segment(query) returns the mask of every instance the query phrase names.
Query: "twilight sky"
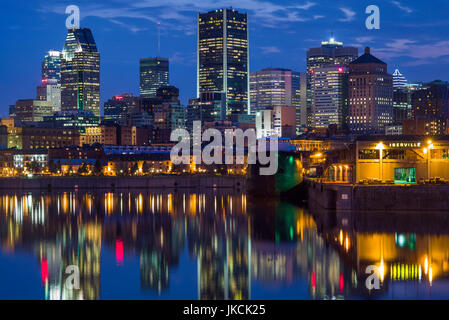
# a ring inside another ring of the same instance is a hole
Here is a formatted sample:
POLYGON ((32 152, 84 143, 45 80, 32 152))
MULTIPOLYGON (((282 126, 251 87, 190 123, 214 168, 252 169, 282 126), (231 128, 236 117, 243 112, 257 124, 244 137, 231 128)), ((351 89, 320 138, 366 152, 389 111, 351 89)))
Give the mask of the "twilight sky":
POLYGON ((0 117, 8 116, 8 105, 14 104, 17 99, 35 98, 36 86, 40 83, 41 59, 49 49, 62 49, 66 35, 65 22, 66 18, 65 7, 71 4, 79 5, 81 12, 81 27, 91 28, 101 55, 101 97, 102 103, 114 95, 128 92, 138 95, 139 79, 139 58, 157 55, 157 22, 161 21, 161 56, 170 58, 170 83, 180 88, 181 102, 186 105, 188 98, 196 95, 196 13, 231 6, 240 11, 249 13, 250 31, 250 70, 256 71, 266 67, 282 67, 304 72, 307 48, 318 46, 333 33, 336 40, 360 48, 359 53, 363 52, 363 46, 371 46, 373 54, 385 61, 391 74, 396 67, 411 81, 449 80, 449 0, 420 1, 416 0, 194 0, 100 0, 46 0, 11 0, 2 2, 0 26, 2 33, 2 49, 0 53, 1 79, 0 94, 0 117), (381 30, 367 30, 365 26, 365 8, 371 4, 379 5, 381 13, 381 30))

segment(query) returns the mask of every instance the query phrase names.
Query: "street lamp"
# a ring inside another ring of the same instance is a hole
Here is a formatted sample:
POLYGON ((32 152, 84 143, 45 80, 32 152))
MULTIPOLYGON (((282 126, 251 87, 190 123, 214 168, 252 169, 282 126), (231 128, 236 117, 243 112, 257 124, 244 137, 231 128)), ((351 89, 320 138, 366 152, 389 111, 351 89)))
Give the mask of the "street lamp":
POLYGON ((431 150, 435 148, 434 147, 432 140, 428 140, 427 143, 428 144, 427 148, 424 148, 424 154, 427 154, 427 179, 431 179, 431 150))
POLYGON ((383 143, 381 141, 380 144, 379 142, 375 148, 375 150, 379 150, 380 156, 379 155, 379 159, 380 169, 379 167, 380 174, 379 174, 381 182, 383 179, 383 150, 385 150, 386 149, 383 143))

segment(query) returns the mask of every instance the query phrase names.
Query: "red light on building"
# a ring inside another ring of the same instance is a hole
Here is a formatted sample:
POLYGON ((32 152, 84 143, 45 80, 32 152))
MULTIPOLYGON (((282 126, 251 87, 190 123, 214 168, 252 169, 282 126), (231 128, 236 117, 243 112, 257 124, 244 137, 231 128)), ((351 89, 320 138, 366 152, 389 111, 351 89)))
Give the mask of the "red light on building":
POLYGON ((311 69, 310 72, 312 74, 314 74, 314 69, 311 69))
POLYGON ((48 83, 48 79, 43 79, 40 81, 44 84, 48 83))
POLYGON ((123 100, 123 96, 114 96, 115 101, 116 100, 120 100, 119 101, 123 100))
POLYGON ((46 282, 48 282, 48 261, 44 259, 41 264, 41 273, 42 281, 45 285, 46 282))
POLYGON ((339 73, 342 73, 344 71, 342 67, 339 67, 338 70, 339 73))
POLYGON ((116 260, 117 264, 122 264, 124 259, 124 251, 123 242, 121 238, 118 238, 116 241, 116 260))

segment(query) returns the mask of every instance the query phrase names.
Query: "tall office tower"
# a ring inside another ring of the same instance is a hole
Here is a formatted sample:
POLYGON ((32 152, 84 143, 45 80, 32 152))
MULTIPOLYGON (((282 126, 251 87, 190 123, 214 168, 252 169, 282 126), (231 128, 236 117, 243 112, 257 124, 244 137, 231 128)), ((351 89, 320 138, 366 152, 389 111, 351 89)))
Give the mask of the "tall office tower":
POLYGON ((96 117, 100 117, 100 55, 90 29, 85 28, 81 29, 69 29, 61 57, 61 107, 62 111, 74 110, 85 111, 92 111, 96 117))
POLYGON ((256 114, 257 111, 271 109, 277 106, 288 106, 299 107, 300 101, 300 73, 285 69, 275 69, 271 68, 255 72, 251 72, 250 77, 250 90, 251 114, 256 114))
POLYGON ((449 84, 444 82, 435 81, 424 86, 423 88, 412 93, 412 116, 413 120, 420 121, 423 123, 424 129, 424 134, 431 135, 447 135, 447 126, 449 118, 449 84))
POLYGON ((61 51, 51 50, 45 55, 43 62, 42 60, 42 77, 43 83, 45 79, 46 80, 55 79, 57 82, 57 84, 60 84, 61 74, 60 68, 61 68, 61 51))
POLYGON ((307 67, 307 102, 308 124, 310 127, 313 123, 312 104, 312 100, 313 94, 311 90, 312 86, 312 70, 321 67, 329 65, 334 65, 336 64, 346 66, 358 57, 358 48, 350 47, 344 47, 342 42, 337 42, 333 37, 328 41, 324 41, 321 43, 321 47, 316 48, 312 48, 307 51, 307 59, 306 63, 307 67))
POLYGON ((311 90, 313 94, 312 99, 312 107, 313 121, 312 123, 314 128, 323 128, 327 129, 331 125, 335 125, 340 129, 345 127, 347 123, 348 107, 348 71, 346 66, 342 65, 330 65, 312 69, 312 78, 311 79, 312 86, 311 90))
POLYGON ((397 87, 393 87, 393 124, 402 124, 403 120, 408 120, 411 113, 411 93, 410 89, 406 86, 401 86, 397 87))
POLYGON ((108 122, 116 124, 125 125, 128 112, 132 109, 138 107, 139 103, 138 99, 131 94, 123 94, 121 95, 115 96, 104 103, 104 120, 108 122))
POLYGON ((61 111, 61 85, 57 83, 57 79, 52 78, 48 79, 41 79, 41 84, 37 88, 37 99, 40 100, 48 101, 53 103, 53 112, 61 111))
POLYGON ((367 47, 364 54, 354 61, 349 64, 349 126, 352 132, 356 134, 384 134, 386 125, 392 123, 393 111, 393 82, 392 75, 387 73, 387 65, 383 62, 370 54, 370 48, 367 47))
POLYGON ((249 45, 248 38, 248 15, 240 13, 232 9, 221 9, 198 15, 197 88, 197 97, 199 98, 202 92, 223 92, 226 96, 226 116, 237 114, 249 113, 250 109, 249 84, 249 60, 248 49, 249 45))
POLYGON ((157 90, 161 87, 169 85, 169 61, 167 58, 154 57, 148 58, 140 59, 140 95, 143 97, 152 97, 156 96, 157 90))
POLYGON ((407 86, 407 82, 406 78, 402 75, 398 69, 397 68, 393 74, 393 87, 396 88, 406 87, 407 86))

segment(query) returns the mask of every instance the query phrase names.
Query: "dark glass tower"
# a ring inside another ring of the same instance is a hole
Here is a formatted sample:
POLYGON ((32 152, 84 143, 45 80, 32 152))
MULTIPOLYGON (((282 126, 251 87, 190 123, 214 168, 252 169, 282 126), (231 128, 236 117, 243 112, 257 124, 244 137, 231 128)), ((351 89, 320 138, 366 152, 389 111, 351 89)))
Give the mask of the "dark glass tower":
POLYGON ((45 55, 43 62, 42 60, 42 78, 43 82, 45 82, 49 80, 56 80, 58 85, 60 82, 61 74, 60 70, 61 58, 60 59, 61 51, 51 50, 45 55))
POLYGON ((198 15, 198 37, 197 96, 200 97, 202 93, 209 92, 225 93, 226 97, 226 116, 234 114, 246 114, 250 112, 249 95, 249 81, 248 77, 249 65, 248 46, 249 48, 248 35, 248 15, 240 13, 232 9, 221 9, 198 15))
POLYGON ((166 58, 154 57, 152 58, 145 58, 140 60, 140 95, 143 97, 152 97, 156 96, 157 91, 160 87, 169 86, 169 60, 166 58))
POLYGON ((72 110, 79 110, 92 111, 96 117, 100 117, 100 55, 90 29, 85 28, 81 29, 69 29, 64 47, 62 52, 61 65, 61 108, 63 111, 72 110))

